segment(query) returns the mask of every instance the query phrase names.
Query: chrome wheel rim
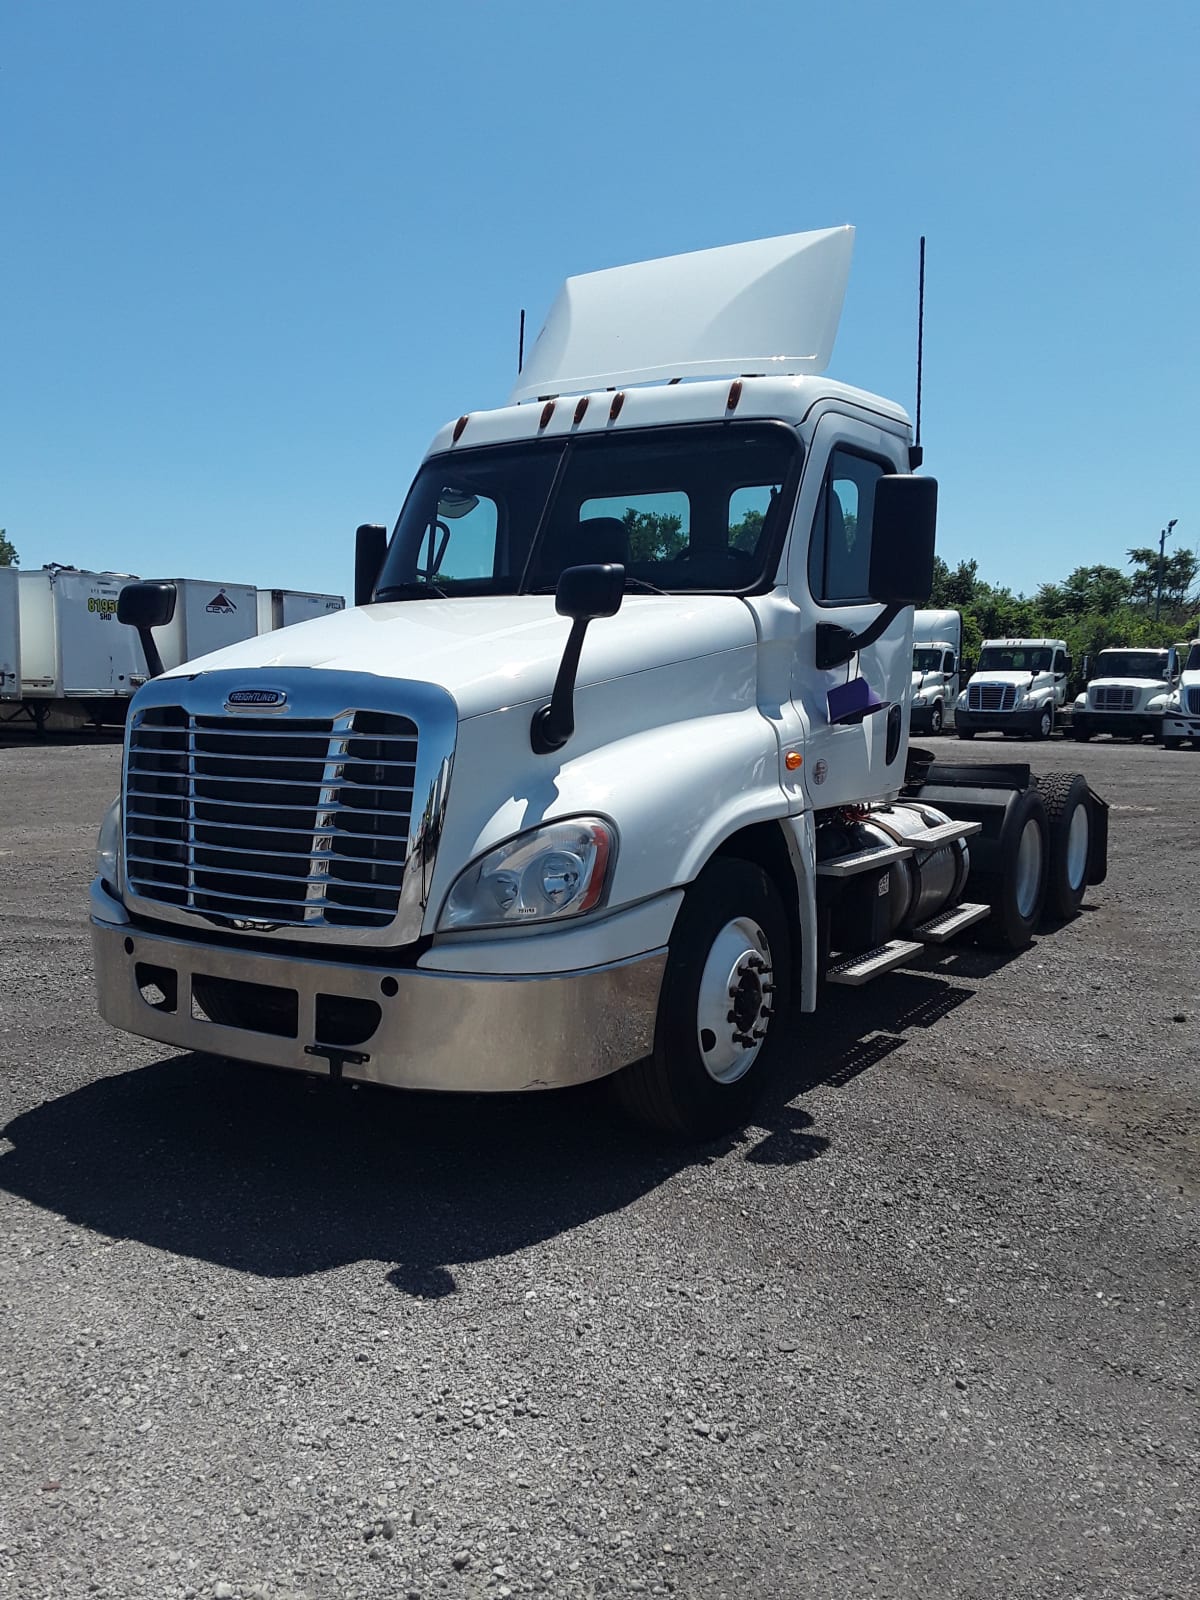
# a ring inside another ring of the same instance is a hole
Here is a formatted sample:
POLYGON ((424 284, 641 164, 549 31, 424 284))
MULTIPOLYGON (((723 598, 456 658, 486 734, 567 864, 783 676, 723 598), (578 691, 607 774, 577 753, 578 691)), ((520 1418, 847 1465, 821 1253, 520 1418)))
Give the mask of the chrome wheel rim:
POLYGON ((1018 912, 1022 919, 1028 921, 1035 911, 1042 880, 1043 854, 1043 844, 1042 831, 1036 819, 1031 817, 1024 826, 1019 843, 1015 874, 1015 895, 1018 912))
POLYGON ((936 734, 941 732, 943 719, 941 711, 935 707, 931 716, 931 732, 936 734))
POLYGON ((1072 890, 1077 890, 1084 884, 1090 841, 1090 821, 1086 804, 1079 804, 1075 808, 1071 818, 1066 847, 1066 863, 1068 883, 1072 890))
POLYGON ((740 917, 727 922, 713 941, 702 973, 698 997, 696 1031, 698 1048, 707 1074, 722 1086, 734 1083, 747 1073, 763 1047, 774 1011, 774 971, 769 943, 761 927, 752 918, 740 917))
POLYGON ((1040 724, 1040 730, 1043 737, 1049 737, 1052 727, 1052 720, 1051 713, 1047 710, 1042 713, 1040 724))

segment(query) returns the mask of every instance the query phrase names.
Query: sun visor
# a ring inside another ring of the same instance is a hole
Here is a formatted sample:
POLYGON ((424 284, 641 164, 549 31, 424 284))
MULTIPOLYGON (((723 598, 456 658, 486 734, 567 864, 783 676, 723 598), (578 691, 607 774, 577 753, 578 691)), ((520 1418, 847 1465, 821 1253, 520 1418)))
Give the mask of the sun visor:
POLYGON ((842 308, 852 252, 854 229, 847 225, 655 259, 566 279, 510 396, 509 402, 675 379, 822 373, 830 360, 842 308))

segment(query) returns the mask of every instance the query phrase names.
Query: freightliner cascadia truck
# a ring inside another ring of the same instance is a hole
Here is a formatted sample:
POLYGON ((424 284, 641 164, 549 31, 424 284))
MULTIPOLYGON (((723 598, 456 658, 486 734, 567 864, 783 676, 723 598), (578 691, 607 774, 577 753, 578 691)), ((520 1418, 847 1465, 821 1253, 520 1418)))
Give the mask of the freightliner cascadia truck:
MULTIPOLYGON (((156 677, 137 693, 128 721, 121 796, 102 825, 90 910, 101 1011, 117 1027, 176 1046, 337 1078, 437 1091, 535 1091, 608 1076, 628 1111, 669 1134, 699 1140, 745 1123, 763 1086, 796 1051, 792 1020, 951 937, 976 936, 1019 950, 1044 918, 1068 918, 1105 871, 1107 808, 1076 773, 1036 779, 1025 765, 943 765, 908 744, 914 610, 931 592, 936 496, 900 405, 825 377, 849 269, 853 230, 837 228, 660 259, 567 279, 505 406, 463 412, 438 432, 392 527, 358 528, 355 607, 232 646, 156 677)), ((148 646, 171 612, 170 585, 130 585, 120 611, 148 646)))

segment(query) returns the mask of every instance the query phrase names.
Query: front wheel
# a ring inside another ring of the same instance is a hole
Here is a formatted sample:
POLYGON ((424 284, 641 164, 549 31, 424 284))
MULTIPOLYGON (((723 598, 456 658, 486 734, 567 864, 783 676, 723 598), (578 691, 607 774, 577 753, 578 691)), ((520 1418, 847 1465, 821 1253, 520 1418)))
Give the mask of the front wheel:
POLYGON ((944 727, 943 709, 941 703, 935 703, 930 714, 929 733, 934 736, 942 734, 944 727))
POLYGON ((1072 730, 1074 738, 1076 742, 1088 742, 1093 736, 1092 731, 1082 726, 1076 725, 1072 730))
POLYGON ((1163 736, 1162 743, 1165 750, 1178 750, 1182 747, 1183 739, 1176 737, 1167 737, 1163 736))
POLYGON ((625 1069, 613 1081, 621 1105, 640 1121, 682 1140, 706 1140, 744 1126, 779 1057, 791 996, 792 953, 788 919, 778 891, 762 869, 742 860, 719 858, 710 863, 687 891, 673 930, 658 1008, 653 1055, 625 1069))
POLYGON ((1034 738, 1039 741, 1043 741, 1049 739, 1052 733, 1054 724, 1053 711, 1050 706, 1046 706, 1039 712, 1034 731, 1034 738))

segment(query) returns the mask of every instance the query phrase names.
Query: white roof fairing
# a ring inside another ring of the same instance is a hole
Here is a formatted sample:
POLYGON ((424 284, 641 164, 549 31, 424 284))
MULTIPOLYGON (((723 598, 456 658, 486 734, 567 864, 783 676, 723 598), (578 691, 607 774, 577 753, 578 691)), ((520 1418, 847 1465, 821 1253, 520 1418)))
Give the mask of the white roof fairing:
POLYGON ((754 241, 647 261, 566 279, 508 400, 512 404, 544 397, 677 379, 824 373, 831 356, 848 278, 855 229, 847 226, 754 241))

